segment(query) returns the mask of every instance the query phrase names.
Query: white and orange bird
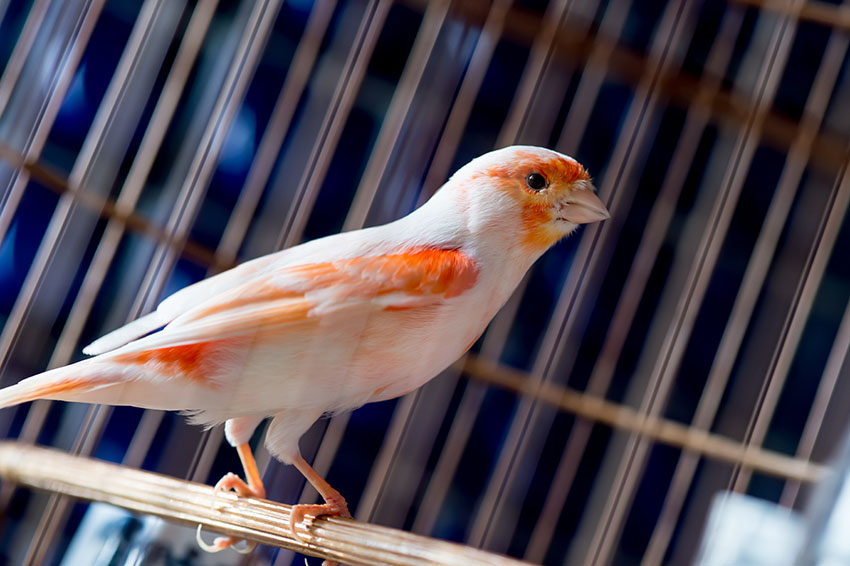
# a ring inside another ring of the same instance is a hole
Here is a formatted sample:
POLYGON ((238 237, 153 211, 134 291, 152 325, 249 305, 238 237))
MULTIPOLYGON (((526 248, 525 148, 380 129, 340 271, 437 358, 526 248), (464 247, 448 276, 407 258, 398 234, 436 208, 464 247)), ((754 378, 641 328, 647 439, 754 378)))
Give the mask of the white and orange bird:
MULTIPOLYGON (((39 399, 111 404, 187 412, 193 423, 210 426, 224 422, 226 438, 238 451, 247 481, 228 473, 217 485, 217 489, 232 489, 242 496, 264 497, 265 491, 248 442, 261 420, 271 418, 265 442, 272 456, 296 467, 326 500, 323 505, 295 505, 290 523, 292 530, 307 514, 349 516, 345 501, 301 456, 297 441, 319 417, 406 394, 434 377, 471 347, 538 257, 579 225, 609 218, 583 167, 572 158, 550 150, 527 146, 512 146, 485 154, 460 169, 427 203, 405 217, 385 225, 334 235, 260 257, 181 290, 164 300, 155 311, 100 338, 83 350, 90 358, 68 366, 50 370, 0 390, 0 408, 39 399)), ((227 548, 237 541, 220 536, 213 549, 227 548)))

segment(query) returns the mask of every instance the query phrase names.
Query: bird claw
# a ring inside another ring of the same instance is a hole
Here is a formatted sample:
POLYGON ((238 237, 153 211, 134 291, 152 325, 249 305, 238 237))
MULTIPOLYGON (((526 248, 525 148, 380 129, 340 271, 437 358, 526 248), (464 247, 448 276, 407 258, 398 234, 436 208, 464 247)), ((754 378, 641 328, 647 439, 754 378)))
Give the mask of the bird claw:
POLYGON ((240 554, 247 554, 253 551, 256 546, 256 542, 243 541, 247 544, 243 547, 237 546, 241 539, 236 539, 230 536, 220 536, 215 538, 212 544, 206 543, 203 539, 203 525, 199 524, 196 530, 196 542, 201 549, 209 553, 216 553, 229 548, 240 554))
POLYGON ((229 472, 222 477, 214 486, 213 499, 212 504, 215 509, 215 500, 218 493, 224 491, 231 490, 241 497, 250 497, 265 498, 265 490, 261 488, 256 488, 252 487, 243 480, 236 474, 229 472))
MULTIPOLYGON (((218 494, 223 491, 231 490, 241 497, 256 497, 261 498, 265 497, 265 491, 262 487, 254 489, 237 475, 231 472, 226 474, 215 485, 210 504, 211 509, 215 510, 219 509, 216 500, 218 494)), ((201 549, 209 553, 216 553, 229 548, 240 554, 247 554, 253 551, 256 546, 254 542, 245 541, 246 545, 242 547, 237 546, 241 540, 230 536, 223 536, 215 538, 212 544, 206 543, 202 537, 202 529, 203 525, 199 524, 196 531, 196 542, 201 549)))
POLYGON ((351 518, 346 501, 340 497, 339 499, 334 498, 330 499, 324 504, 300 504, 292 506, 290 514, 290 530, 294 537, 303 540, 309 540, 309 532, 299 532, 296 527, 300 522, 307 528, 309 525, 305 523, 305 519, 308 514, 314 519, 323 516, 333 516, 345 518, 351 518))
POLYGON ((216 553, 229 548, 238 553, 243 554, 248 554, 256 548, 257 543, 250 541, 245 541, 242 539, 237 539, 231 536, 220 536, 215 538, 212 545, 203 540, 203 525, 199 524, 196 530, 196 542, 201 549, 209 553, 216 553), (239 542, 246 542, 245 546, 241 547, 237 546, 239 542))
POLYGON ((213 544, 206 543, 203 539, 202 532, 203 526, 202 524, 198 524, 196 530, 195 536, 197 545, 204 551, 208 553, 215 553, 219 552, 225 548, 225 547, 219 545, 220 537, 214 539, 213 544))
POLYGON ((265 490, 261 485, 259 488, 250 486, 236 474, 229 472, 218 481, 215 485, 211 500, 211 509, 216 510, 218 509, 216 502, 217 495, 221 492, 231 490, 235 492, 240 497, 248 497, 265 498, 265 490))

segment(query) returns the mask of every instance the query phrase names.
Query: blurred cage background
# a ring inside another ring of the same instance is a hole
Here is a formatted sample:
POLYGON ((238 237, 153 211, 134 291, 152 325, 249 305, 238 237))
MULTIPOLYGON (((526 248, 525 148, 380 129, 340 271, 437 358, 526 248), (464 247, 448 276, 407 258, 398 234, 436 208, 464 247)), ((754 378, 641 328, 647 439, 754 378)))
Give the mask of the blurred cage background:
MULTIPOLYGON (((0 352, 3 385, 80 358, 82 345, 156 306, 165 295, 236 263, 301 241, 395 219, 423 202, 457 168, 478 154, 512 143, 543 145, 573 155, 591 172, 612 219, 582 228, 542 257, 469 356, 521 371, 525 380, 579 391, 801 462, 827 462, 849 422, 850 226, 850 113, 847 8, 819 0, 502 0, 486 1, 362 0, 0 0, 0 352)), ((491 383, 486 372, 449 369, 415 394, 319 422, 301 442, 305 456, 347 497, 357 518, 551 564, 684 564, 694 560, 713 494, 729 489, 803 510, 813 487, 790 474, 767 474, 563 411, 534 393, 491 383)), ((240 466, 219 428, 204 432, 173 413, 40 402, 0 412, 0 435, 207 483, 240 466)), ((60 564, 89 505, 2 484, 0 564, 60 564)), ((295 470, 275 463, 259 448, 270 498, 289 503, 315 499, 295 470)), ((262 547, 248 557, 216 555, 221 564, 302 564, 291 552, 262 547)))

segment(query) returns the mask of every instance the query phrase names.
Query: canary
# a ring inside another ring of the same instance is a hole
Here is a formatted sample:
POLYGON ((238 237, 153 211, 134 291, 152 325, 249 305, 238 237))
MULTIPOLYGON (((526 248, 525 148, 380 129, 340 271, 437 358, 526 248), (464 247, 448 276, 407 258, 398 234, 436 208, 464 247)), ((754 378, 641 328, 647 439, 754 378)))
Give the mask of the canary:
MULTIPOLYGON (((295 466, 324 498, 324 505, 295 505, 289 524, 294 533, 307 514, 349 516, 345 500, 301 456, 297 442, 318 417, 401 396, 424 384, 468 351, 538 257, 579 225, 608 218, 607 210, 595 193, 588 173, 576 160, 551 150, 528 146, 512 146, 487 153, 459 169, 422 207, 389 224, 329 236, 258 258, 180 290, 163 301, 154 311, 98 339, 83 350, 91 358, 30 377, 0 391, 0 408, 40 399, 123 405, 185 412, 193 423, 209 426, 225 423, 226 440, 238 450, 246 480, 229 473, 217 483, 217 490, 232 489, 242 496, 266 496, 248 441, 263 419, 272 418, 264 442, 275 459, 295 466)), ((236 541, 224 536, 215 540, 213 551, 233 545, 236 541)))

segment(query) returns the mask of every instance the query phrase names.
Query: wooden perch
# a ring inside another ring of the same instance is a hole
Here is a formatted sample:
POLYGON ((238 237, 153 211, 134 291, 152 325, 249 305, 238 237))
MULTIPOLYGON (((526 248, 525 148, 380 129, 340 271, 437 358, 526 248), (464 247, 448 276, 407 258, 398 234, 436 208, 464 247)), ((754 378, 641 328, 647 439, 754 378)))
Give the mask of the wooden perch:
POLYGON ((202 524, 204 529, 264 544, 287 548, 301 553, 354 565, 373 566, 465 565, 516 566, 528 563, 464 546, 348 519, 318 518, 309 525, 309 535, 301 539, 292 536, 289 528, 290 506, 266 500, 239 498, 231 492, 219 493, 216 499, 217 509, 211 507, 213 487, 87 458, 74 456, 55 450, 3 441, 0 445, 0 477, 19 484, 92 501, 99 501, 191 526, 202 524))

